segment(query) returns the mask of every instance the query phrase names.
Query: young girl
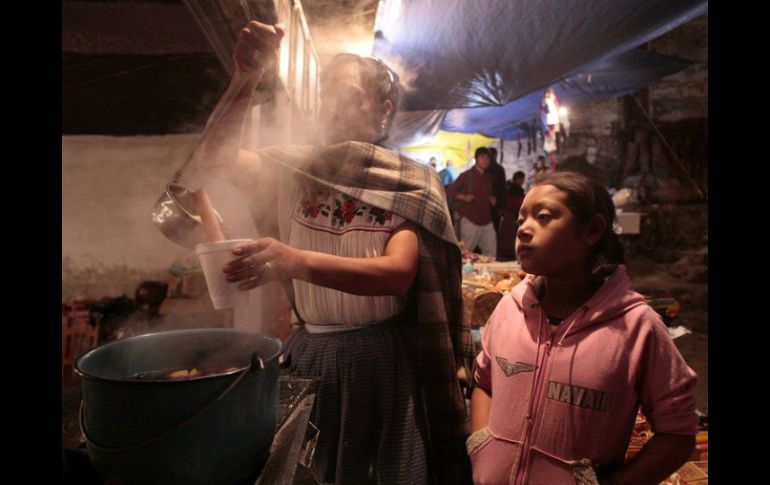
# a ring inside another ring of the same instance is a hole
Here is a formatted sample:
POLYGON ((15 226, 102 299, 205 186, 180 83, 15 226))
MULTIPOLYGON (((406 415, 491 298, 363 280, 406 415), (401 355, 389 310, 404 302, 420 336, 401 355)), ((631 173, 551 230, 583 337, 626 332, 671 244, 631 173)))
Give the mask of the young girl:
POLYGON ((467 443, 475 484, 556 484, 589 483, 582 478, 595 472, 601 484, 658 484, 687 460, 693 448, 697 422, 694 393, 697 378, 675 347, 661 319, 639 294, 632 291, 625 268, 622 247, 613 229, 614 207, 608 192, 599 183, 575 172, 558 172, 540 177, 526 196, 520 210, 516 252, 523 269, 530 275, 497 305, 486 326, 483 338, 483 350, 477 358, 476 385, 471 402, 472 434, 467 443), (624 457, 639 406, 656 434, 635 458, 624 464, 624 457))

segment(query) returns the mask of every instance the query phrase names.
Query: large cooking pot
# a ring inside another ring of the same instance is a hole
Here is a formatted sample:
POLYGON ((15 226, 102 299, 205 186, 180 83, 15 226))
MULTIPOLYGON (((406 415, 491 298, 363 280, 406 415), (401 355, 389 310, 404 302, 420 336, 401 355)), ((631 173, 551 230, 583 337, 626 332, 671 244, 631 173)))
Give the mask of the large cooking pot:
POLYGON ((87 352, 75 361, 75 369, 83 378, 83 399, 81 411, 81 426, 87 441, 89 455, 104 481, 117 479, 124 484, 238 484, 255 477, 266 460, 274 436, 278 395, 277 377, 282 344, 280 340, 263 334, 229 329, 191 329, 148 334, 110 343, 87 352), (219 373, 181 380, 158 380, 146 378, 159 372, 193 368, 204 370, 222 369, 219 373))

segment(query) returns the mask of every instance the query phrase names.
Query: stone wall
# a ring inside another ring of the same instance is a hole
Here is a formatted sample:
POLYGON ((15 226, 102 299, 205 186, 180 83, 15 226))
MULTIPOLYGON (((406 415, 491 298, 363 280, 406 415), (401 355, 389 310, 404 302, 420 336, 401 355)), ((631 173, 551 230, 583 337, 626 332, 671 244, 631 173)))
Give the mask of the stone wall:
POLYGON ((634 241, 634 248, 645 252, 662 254, 669 249, 703 246, 707 244, 708 145, 708 13, 650 42, 646 47, 656 52, 693 61, 693 65, 674 75, 669 76, 630 96, 571 107, 570 114, 571 133, 559 153, 560 167, 575 169, 596 176, 612 188, 630 187, 636 189, 634 206, 627 208, 647 213, 646 239, 634 241))

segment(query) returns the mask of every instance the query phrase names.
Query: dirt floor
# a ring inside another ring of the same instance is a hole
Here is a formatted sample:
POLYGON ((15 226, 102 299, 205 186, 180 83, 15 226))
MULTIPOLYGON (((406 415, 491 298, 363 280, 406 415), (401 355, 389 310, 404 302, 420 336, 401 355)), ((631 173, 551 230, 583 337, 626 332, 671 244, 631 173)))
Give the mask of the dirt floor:
POLYGON ((690 366, 699 375, 699 384, 696 394, 697 410, 708 415, 708 287, 707 283, 708 269, 708 255, 707 248, 696 250, 679 251, 675 263, 657 263, 647 256, 636 255, 626 261, 634 289, 647 296, 658 297, 673 297, 680 303, 681 309, 678 317, 672 322, 672 326, 682 325, 693 332, 673 340, 690 366))

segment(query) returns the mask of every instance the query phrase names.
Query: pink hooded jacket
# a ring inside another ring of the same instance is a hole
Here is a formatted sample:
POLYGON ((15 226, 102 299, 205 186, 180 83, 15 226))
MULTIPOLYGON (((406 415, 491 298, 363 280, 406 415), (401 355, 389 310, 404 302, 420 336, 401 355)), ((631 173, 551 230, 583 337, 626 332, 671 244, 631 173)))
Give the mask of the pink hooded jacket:
POLYGON ((622 464, 639 406, 655 432, 694 436, 697 430, 694 393, 697 377, 680 355, 660 318, 638 293, 632 291, 625 267, 620 265, 605 281, 599 290, 582 306, 555 328, 551 328, 539 304, 536 287, 538 278, 529 276, 500 301, 485 327, 475 377, 478 386, 492 396, 489 425, 468 438, 468 448, 473 467, 473 481, 477 484, 574 484, 578 461, 589 459, 592 465, 609 466, 622 464))

